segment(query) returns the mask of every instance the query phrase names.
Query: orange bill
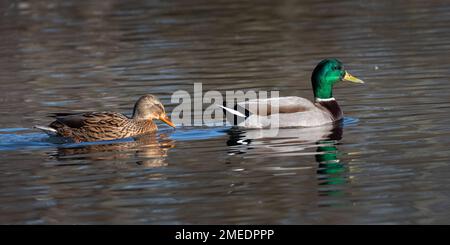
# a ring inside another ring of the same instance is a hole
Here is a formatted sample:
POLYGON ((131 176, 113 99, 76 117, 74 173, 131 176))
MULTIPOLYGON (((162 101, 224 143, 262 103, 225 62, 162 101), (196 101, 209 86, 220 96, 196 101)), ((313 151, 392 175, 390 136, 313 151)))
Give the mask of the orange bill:
POLYGON ((162 116, 158 119, 160 120, 167 124, 168 125, 174 128, 175 128, 175 126, 171 121, 168 116, 164 115, 165 116, 162 116))

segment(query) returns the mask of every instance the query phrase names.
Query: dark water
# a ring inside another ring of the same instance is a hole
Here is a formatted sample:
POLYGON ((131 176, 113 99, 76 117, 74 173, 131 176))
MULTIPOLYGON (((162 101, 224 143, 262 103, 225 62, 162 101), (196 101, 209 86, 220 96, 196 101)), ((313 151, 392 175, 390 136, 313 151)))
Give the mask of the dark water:
POLYGON ((256 3, 244 1, 104 1, 0 1, 0 223, 11 224, 351 224, 448 224, 450 219, 450 116, 450 67, 450 5, 445 1, 260 1, 256 3), (193 91, 193 82, 203 82, 203 90, 279 90, 282 96, 293 95, 311 98, 310 74, 317 62, 326 57, 339 57, 353 74, 365 80, 366 85, 339 84, 334 93, 346 115, 342 126, 281 130, 278 137, 264 137, 264 131, 229 131, 227 127, 180 127, 174 131, 163 125, 157 135, 140 138, 89 144, 64 144, 52 142, 45 134, 32 129, 33 125, 50 123, 50 113, 111 110, 129 114, 135 100, 145 92, 159 96, 169 112, 177 105, 169 99, 175 90, 193 91))

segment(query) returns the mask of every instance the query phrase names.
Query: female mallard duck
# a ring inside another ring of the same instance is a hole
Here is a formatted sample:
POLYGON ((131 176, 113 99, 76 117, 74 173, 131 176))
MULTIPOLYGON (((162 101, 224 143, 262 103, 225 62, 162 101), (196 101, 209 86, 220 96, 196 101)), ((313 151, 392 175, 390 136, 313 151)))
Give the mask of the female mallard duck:
POLYGON ((240 123, 234 123, 241 127, 251 128, 256 128, 279 127, 306 127, 317 126, 341 120, 344 117, 342 111, 332 93, 333 85, 341 81, 347 81, 357 83, 364 83, 363 81, 353 76, 345 70, 341 62, 336 59, 325 59, 318 64, 314 70, 311 77, 313 90, 315 99, 315 103, 304 98, 292 96, 288 97, 281 97, 265 99, 254 99, 238 103, 233 109, 222 106, 219 106, 234 115, 234 121, 237 121, 236 116, 243 118, 240 123))
POLYGON ((76 114, 59 117, 47 127, 41 126, 34 126, 50 135, 56 135, 71 139, 76 142, 87 142, 105 140, 111 140, 135 136, 146 133, 157 131, 157 125, 151 120, 158 119, 172 127, 175 127, 166 114, 163 106, 159 100, 153 95, 148 94, 139 98, 134 107, 133 114, 131 118, 119 113, 113 112, 93 112, 81 114, 76 114))

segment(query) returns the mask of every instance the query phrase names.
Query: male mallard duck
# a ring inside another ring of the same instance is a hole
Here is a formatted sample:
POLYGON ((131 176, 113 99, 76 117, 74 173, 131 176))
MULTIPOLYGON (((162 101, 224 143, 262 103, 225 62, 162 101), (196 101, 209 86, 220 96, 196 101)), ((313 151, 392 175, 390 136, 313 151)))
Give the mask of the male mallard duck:
POLYGON ((148 94, 139 98, 134 107, 133 114, 131 118, 119 113, 113 112, 93 112, 57 117, 55 121, 51 123, 48 127, 42 126, 34 126, 50 135, 55 135, 69 138, 78 143, 94 141, 119 139, 157 131, 157 125, 151 120, 158 119, 172 127, 175 127, 166 114, 163 106, 159 100, 153 95, 148 94))
POLYGON ((246 119, 236 125, 248 128, 266 128, 275 125, 279 127, 306 127, 317 126, 341 120, 344 117, 342 111, 332 93, 333 85, 341 81, 347 81, 357 83, 364 83, 363 81, 353 76, 345 70, 341 62, 336 59, 325 59, 320 62, 313 71, 311 79, 315 99, 315 103, 304 98, 292 96, 288 97, 281 97, 265 99, 255 99, 237 103, 233 109, 218 105, 233 115, 236 121, 236 116, 246 119))

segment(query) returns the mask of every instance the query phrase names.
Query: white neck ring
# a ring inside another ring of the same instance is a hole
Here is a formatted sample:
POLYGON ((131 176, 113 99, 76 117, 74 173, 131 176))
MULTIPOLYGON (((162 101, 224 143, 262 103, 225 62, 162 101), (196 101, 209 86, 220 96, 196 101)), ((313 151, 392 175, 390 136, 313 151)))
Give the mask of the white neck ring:
POLYGON ((318 102, 324 102, 331 101, 335 101, 335 98, 333 97, 329 98, 325 98, 327 99, 319 98, 315 98, 315 101, 318 102))

